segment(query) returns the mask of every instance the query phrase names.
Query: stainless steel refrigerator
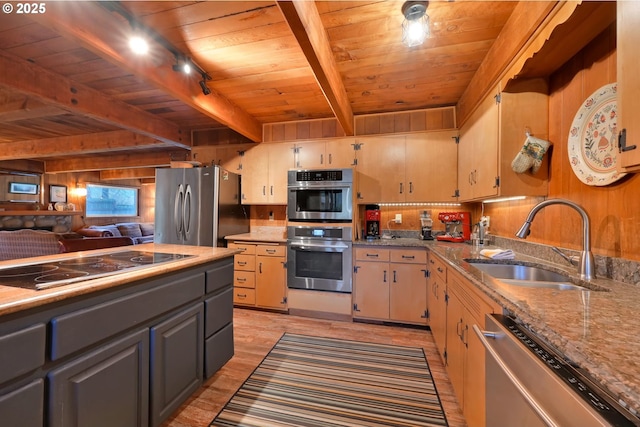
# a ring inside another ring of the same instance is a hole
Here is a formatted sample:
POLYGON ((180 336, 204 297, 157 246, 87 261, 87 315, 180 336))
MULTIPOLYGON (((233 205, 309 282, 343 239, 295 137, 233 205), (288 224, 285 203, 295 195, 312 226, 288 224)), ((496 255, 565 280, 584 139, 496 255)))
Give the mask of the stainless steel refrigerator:
POLYGON ((154 242, 203 246, 226 246, 224 236, 249 232, 249 218, 240 202, 240 176, 216 166, 198 168, 182 168, 156 169, 155 229, 154 242))

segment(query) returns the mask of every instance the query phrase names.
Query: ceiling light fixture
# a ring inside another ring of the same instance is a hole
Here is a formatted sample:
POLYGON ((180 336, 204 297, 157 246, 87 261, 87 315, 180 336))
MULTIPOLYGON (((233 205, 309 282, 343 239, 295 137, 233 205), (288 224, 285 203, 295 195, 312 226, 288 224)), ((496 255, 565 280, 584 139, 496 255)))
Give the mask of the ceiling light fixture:
POLYGON ((176 56, 176 64, 172 65, 173 71, 179 72, 183 72, 185 74, 190 74, 192 69, 190 60, 185 58, 182 58, 177 55, 176 56))
POLYGON ((402 41, 406 46, 411 47, 420 45, 430 36, 429 23, 429 17, 426 12, 429 2, 427 1, 406 1, 403 5, 401 10, 404 17, 405 18, 402 24, 402 41))
POLYGON ((146 39, 138 34, 134 34, 129 40, 129 45, 131 49, 135 54, 142 55, 147 54, 149 50, 149 45, 146 39))

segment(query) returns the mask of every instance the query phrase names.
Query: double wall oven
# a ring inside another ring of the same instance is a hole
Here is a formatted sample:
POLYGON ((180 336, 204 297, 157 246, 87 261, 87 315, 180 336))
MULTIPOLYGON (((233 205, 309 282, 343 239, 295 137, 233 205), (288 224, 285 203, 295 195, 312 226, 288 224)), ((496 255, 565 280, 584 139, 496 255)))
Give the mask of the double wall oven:
POLYGON ((352 264, 353 180, 353 169, 328 169, 324 170, 292 170, 288 172, 288 202, 287 209, 289 225, 287 229, 287 266, 287 284, 289 288, 348 293, 352 290, 351 272, 352 264))

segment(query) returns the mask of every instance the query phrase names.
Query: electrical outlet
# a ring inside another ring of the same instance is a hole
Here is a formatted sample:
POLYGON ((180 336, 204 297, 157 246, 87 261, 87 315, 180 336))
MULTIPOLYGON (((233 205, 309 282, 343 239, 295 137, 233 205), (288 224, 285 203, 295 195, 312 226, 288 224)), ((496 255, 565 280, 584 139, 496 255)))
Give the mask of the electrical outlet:
POLYGON ((483 222, 486 229, 487 227, 487 230, 490 226, 490 217, 488 216, 482 216, 481 218, 481 222, 483 222))
POLYGON ((271 211, 269 213, 269 221, 274 221, 274 213, 275 212, 271 211))
POLYGON ((402 214, 398 213, 399 214, 395 214, 395 223, 397 224, 401 224, 402 222, 402 214))

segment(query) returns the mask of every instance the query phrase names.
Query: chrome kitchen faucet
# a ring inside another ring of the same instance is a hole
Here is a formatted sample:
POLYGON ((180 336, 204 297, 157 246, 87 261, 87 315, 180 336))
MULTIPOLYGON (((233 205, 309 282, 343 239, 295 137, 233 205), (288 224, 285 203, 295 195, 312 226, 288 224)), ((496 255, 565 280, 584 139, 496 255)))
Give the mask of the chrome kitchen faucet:
MULTIPOLYGON (((595 278, 595 266, 594 257, 590 248, 590 220, 585 210, 577 204, 571 201, 563 199, 550 199, 541 202, 534 206, 529 213, 525 222, 515 235, 519 238, 524 239, 529 235, 531 223, 538 212, 544 207, 555 204, 561 204, 571 207, 581 214, 583 226, 583 246, 578 266, 578 273, 581 279, 590 280, 595 278)), ((554 247, 554 250, 562 254, 564 258, 571 262, 570 258, 560 252, 560 250, 554 247)))

